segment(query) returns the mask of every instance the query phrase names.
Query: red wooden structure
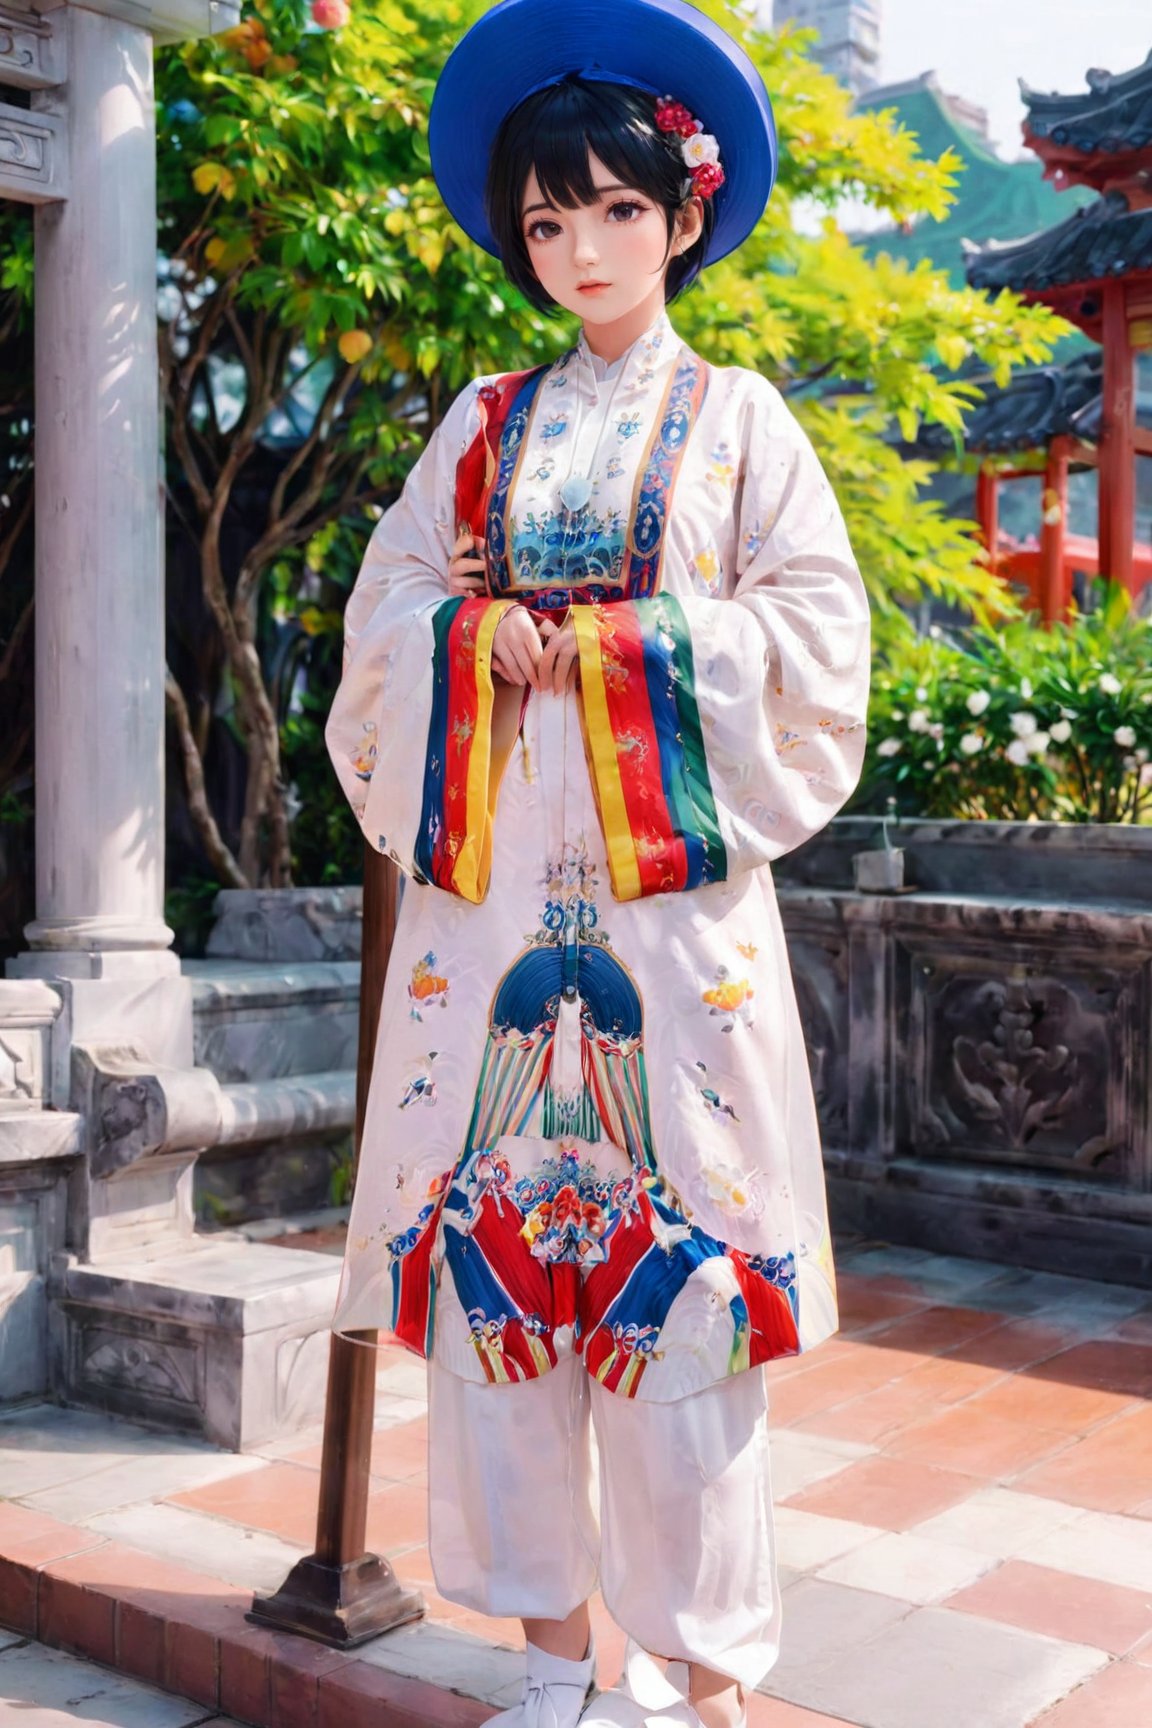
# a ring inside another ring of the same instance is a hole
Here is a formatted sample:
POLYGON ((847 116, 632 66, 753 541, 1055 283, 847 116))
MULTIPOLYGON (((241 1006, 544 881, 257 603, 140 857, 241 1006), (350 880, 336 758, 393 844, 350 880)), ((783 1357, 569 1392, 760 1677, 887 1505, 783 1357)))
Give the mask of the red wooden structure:
POLYGON ((1044 447, 1043 494, 1033 536, 1007 543, 998 523, 1002 486, 1038 471, 988 454, 978 483, 977 512, 995 568, 1025 588, 1046 622, 1067 614, 1075 572, 1108 576, 1136 594, 1152 581, 1152 54, 1142 66, 1120 76, 1091 71, 1084 95, 1045 95, 1025 90, 1024 139, 1043 161, 1045 173, 1057 186, 1088 185, 1101 195, 1063 223, 1030 238, 969 249, 968 278, 973 287, 1015 290, 1029 301, 1046 303, 1102 347, 1099 411, 1089 437, 1050 427, 1044 447), (1069 533, 1068 473, 1092 468, 1098 474, 1098 517, 1095 536, 1069 533))

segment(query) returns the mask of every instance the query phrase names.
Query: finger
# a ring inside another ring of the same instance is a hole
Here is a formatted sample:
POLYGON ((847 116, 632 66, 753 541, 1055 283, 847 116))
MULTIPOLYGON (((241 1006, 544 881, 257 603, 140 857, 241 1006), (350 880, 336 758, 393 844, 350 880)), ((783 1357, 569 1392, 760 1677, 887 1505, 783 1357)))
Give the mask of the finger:
POLYGON ((557 653, 553 672, 553 685, 554 691, 557 696, 564 694, 569 685, 573 661, 573 655, 570 648, 561 647, 557 653))
POLYGON ((538 638, 533 631, 530 639, 523 641, 521 645, 520 664, 525 668, 525 681, 538 691, 544 687, 541 672, 542 649, 538 638))
POLYGON ((505 682, 511 685, 522 685, 525 681, 518 667, 504 654, 497 655, 494 651, 492 663, 494 669, 505 682))

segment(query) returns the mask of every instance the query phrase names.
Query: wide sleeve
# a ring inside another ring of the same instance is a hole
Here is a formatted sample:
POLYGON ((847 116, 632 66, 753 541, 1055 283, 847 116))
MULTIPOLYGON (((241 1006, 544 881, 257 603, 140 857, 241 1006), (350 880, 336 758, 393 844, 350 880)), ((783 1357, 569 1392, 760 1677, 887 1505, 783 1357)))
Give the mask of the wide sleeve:
POLYGON ((455 539, 453 516, 457 459, 478 430, 477 381, 458 396, 410 473, 401 494, 376 524, 345 612, 343 674, 326 725, 326 743, 335 771, 367 840, 415 880, 433 883, 473 901, 483 899, 490 864, 493 795, 491 642, 508 602, 450 596, 447 568, 455 539))
POLYGON ((664 589, 652 598, 572 609, 579 647, 584 737, 605 839, 614 896, 624 900, 719 881, 779 857, 818 832, 842 806, 857 783, 862 763, 870 661, 868 606, 835 495, 806 436, 772 385, 753 377, 741 411, 742 480, 737 492, 735 583, 722 599, 664 589))

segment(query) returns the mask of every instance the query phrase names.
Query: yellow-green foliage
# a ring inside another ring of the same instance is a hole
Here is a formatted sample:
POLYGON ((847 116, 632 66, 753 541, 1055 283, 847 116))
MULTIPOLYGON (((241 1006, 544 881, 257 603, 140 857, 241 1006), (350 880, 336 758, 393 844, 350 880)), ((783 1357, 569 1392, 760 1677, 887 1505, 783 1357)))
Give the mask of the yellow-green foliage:
MULTIPOLYGON (((404 470, 416 451, 409 421, 390 423, 371 385, 416 370, 430 381, 434 416, 471 375, 535 361, 554 352, 572 335, 572 323, 542 318, 507 287, 496 264, 472 245, 446 215, 429 174, 425 121, 437 71, 462 29, 485 8, 471 0, 360 0, 347 27, 332 33, 305 28, 296 2, 256 0, 245 24, 225 38, 171 49, 162 56, 162 192, 171 245, 193 273, 231 277, 237 305, 281 319, 308 348, 359 369, 365 392, 338 435, 372 442, 379 455, 370 477, 404 470)), ((902 462, 891 446, 894 433, 909 441, 925 419, 959 432, 973 386, 946 375, 971 356, 1003 379, 1016 364, 1041 360, 1065 328, 1043 309, 952 289, 941 272, 863 256, 837 225, 837 209, 847 197, 901 221, 938 218, 948 209, 959 163, 927 160, 891 115, 853 113, 847 92, 811 62, 805 33, 771 35, 725 0, 706 0, 702 8, 746 44, 773 95, 782 143, 779 187, 760 226, 739 253, 713 268, 673 312, 680 331, 710 360, 760 369, 788 393, 837 486, 883 630, 902 628, 899 605, 927 592, 966 604, 981 618, 1012 608, 986 569, 968 526, 947 517, 922 495, 932 467, 902 462)))

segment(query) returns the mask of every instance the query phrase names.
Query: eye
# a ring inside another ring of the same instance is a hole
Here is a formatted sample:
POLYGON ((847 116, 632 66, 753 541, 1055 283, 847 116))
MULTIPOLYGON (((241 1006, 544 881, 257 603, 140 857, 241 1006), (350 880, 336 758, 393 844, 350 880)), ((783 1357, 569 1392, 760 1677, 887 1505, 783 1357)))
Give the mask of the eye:
POLYGON ((538 218, 529 224, 526 230, 526 237, 530 240, 546 240, 552 238, 560 232, 560 225, 551 219, 543 218, 538 218))
POLYGON ((614 203, 609 207, 609 219, 625 223, 636 220, 644 211, 646 207, 634 200, 622 200, 614 203))

